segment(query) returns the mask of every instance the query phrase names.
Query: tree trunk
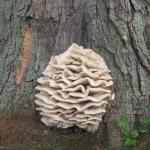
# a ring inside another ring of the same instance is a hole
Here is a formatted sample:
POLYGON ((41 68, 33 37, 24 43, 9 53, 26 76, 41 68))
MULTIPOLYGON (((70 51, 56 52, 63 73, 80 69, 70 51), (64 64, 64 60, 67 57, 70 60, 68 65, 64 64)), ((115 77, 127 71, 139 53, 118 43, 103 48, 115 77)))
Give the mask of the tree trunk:
POLYGON ((103 56, 112 73, 114 80, 114 89, 116 96, 115 100, 110 105, 108 108, 108 113, 105 115, 104 124, 101 124, 101 128, 107 127, 108 138, 110 145, 116 145, 120 143, 120 132, 113 119, 117 116, 128 115, 132 122, 132 126, 134 126, 139 117, 150 117, 150 41, 150 2, 146 0, 70 0, 0 0, 0 109, 15 110, 19 109, 20 110, 30 111, 34 110, 34 99, 36 80, 41 74, 51 57, 52 56, 61 53, 69 47, 74 42, 83 46, 91 48, 103 56))

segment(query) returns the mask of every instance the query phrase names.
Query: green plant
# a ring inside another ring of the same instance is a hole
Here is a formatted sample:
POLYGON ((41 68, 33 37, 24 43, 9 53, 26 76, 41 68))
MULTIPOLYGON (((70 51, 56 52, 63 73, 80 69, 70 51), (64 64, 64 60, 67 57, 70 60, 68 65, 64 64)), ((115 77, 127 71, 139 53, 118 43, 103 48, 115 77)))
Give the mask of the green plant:
POLYGON ((139 131, 136 129, 130 130, 129 127, 130 122, 129 118, 125 116, 120 116, 122 117, 116 118, 117 125, 122 129, 123 133, 124 141, 124 144, 127 146, 135 146, 137 142, 137 138, 139 137, 139 131))
POLYGON ((127 146, 135 146, 137 144, 137 140, 139 136, 146 133, 150 133, 150 119, 140 119, 140 128, 138 129, 134 129, 130 130, 129 128, 130 122, 129 118, 126 116, 122 116, 118 118, 116 118, 117 125, 122 129, 123 133, 124 141, 124 144, 127 146))
POLYGON ((150 131, 150 119, 140 119, 140 123, 141 125, 140 129, 140 133, 149 133, 150 131))

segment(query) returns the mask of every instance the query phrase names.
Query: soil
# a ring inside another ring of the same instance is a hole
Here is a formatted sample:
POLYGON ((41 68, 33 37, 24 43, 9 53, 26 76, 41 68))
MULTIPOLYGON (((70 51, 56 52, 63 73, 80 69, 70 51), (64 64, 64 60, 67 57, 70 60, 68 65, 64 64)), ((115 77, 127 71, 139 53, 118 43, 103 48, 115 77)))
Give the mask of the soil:
MULTIPOLYGON (((75 127, 68 129, 58 129, 54 127, 47 127, 43 124, 40 121, 40 120, 36 114, 28 114, 21 112, 8 112, 2 111, 4 112, 0 112, 0 150, 108 150, 107 146, 106 145, 107 142, 103 141, 100 140, 100 135, 98 131, 95 133, 90 133, 75 127)), ((150 150, 150 136, 146 134, 146 136, 141 137, 137 146, 132 149, 134 150, 150 150)), ((123 147, 118 149, 119 150, 123 150, 123 147)))
POLYGON ((65 130, 57 129, 53 127, 50 128, 41 123, 39 118, 34 114, 27 115, 27 114, 20 112, 1 112, 0 115, 0 149, 13 150, 104 150, 105 148, 100 141, 98 132, 94 133, 90 133, 85 131, 78 128, 72 128, 65 130))

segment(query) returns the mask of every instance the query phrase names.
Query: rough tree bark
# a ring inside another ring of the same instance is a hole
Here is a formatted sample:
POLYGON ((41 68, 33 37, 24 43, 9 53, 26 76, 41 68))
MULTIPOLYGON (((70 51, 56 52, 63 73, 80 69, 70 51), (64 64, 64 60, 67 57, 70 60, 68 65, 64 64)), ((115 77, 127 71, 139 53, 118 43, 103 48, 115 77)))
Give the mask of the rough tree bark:
POLYGON ((150 42, 150 0, 65 0, 0 0, 0 109, 14 110, 19 109, 27 111, 34 110, 34 99, 36 80, 41 74, 48 62, 51 56, 63 52, 71 43, 75 42, 84 46, 91 48, 99 53, 103 56, 111 71, 114 78, 114 90, 116 94, 116 98, 109 107, 107 115, 105 117, 104 124, 101 125, 101 129, 106 128, 108 133, 109 143, 111 146, 116 141, 119 146, 120 140, 120 132, 116 126, 113 117, 121 115, 128 115, 132 121, 132 125, 133 127, 140 116, 150 117, 150 42))

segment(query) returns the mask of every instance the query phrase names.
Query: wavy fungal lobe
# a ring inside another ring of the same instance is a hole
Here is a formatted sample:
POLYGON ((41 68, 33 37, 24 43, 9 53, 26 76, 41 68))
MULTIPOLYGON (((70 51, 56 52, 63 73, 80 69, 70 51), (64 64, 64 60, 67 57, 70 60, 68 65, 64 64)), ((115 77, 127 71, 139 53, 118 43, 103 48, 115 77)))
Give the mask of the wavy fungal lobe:
POLYGON ((67 51, 62 54, 52 57, 48 65, 44 71, 42 76, 36 81, 40 84, 35 88, 39 92, 35 95, 36 99, 35 102, 38 106, 37 110, 40 111, 41 120, 45 125, 50 126, 56 126, 62 128, 67 128, 75 125, 79 127, 87 130, 92 132, 96 130, 99 126, 99 124, 102 120, 102 116, 106 111, 105 109, 108 102, 111 98, 112 94, 110 88, 113 84, 111 74, 110 76, 110 71, 107 67, 102 57, 90 49, 86 49, 76 44, 72 44, 67 51))

